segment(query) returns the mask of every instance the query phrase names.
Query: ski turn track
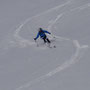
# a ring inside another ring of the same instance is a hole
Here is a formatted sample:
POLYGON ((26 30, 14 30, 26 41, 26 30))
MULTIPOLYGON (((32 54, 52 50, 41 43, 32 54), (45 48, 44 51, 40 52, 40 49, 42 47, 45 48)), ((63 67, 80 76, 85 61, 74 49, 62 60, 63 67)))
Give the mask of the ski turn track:
POLYGON ((39 18, 38 17, 43 15, 46 14, 47 14, 55 10, 57 10, 71 3, 69 2, 71 1, 69 1, 65 3, 50 9, 44 12, 30 18, 29 18, 22 23, 15 31, 14 35, 16 42, 21 46, 19 47, 24 47, 28 45, 32 45, 36 43, 31 41, 30 41, 23 38, 19 35, 20 32, 24 25, 25 25, 30 21, 35 18, 39 18))
MULTIPOLYGON (((54 37, 61 41, 62 40, 72 41, 73 45, 76 49, 76 52, 72 55, 70 59, 65 61, 64 63, 53 70, 46 74, 31 81, 25 84, 20 86, 21 87, 19 87, 14 90, 27 90, 25 89, 29 88, 34 85, 38 83, 39 82, 41 82, 46 79, 49 78, 54 75, 68 68, 72 65, 78 62, 79 62, 79 61, 83 56, 84 55, 86 50, 87 50, 89 46, 87 45, 79 45, 81 44, 77 41, 79 40, 72 40, 65 37, 61 37, 54 35, 53 34, 54 37)), ((32 19, 42 15, 50 13, 51 11, 59 9, 59 8, 64 6, 70 3, 71 2, 65 2, 67 3, 58 6, 54 8, 52 8, 49 10, 47 10, 47 11, 37 15, 33 17, 28 19, 23 23, 21 24, 17 30, 16 30, 14 35, 19 44, 23 45, 23 43, 27 45, 27 44, 31 45, 34 43, 32 42, 31 42, 19 36, 19 32, 20 33, 22 27, 26 24, 32 19)), ((52 27, 64 14, 68 13, 66 12, 63 13, 58 15, 56 19, 54 20, 53 21, 48 27, 48 29, 50 32, 52 27)), ((78 7, 75 8, 70 10, 69 12, 72 12, 76 10, 82 10, 86 8, 90 7, 90 4, 88 4, 78 7)))

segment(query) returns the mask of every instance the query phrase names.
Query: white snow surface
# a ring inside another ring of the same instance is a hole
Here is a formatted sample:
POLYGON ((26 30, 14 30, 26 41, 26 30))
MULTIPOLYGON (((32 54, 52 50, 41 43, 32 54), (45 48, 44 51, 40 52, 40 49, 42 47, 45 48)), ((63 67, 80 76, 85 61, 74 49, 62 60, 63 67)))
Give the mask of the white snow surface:
POLYGON ((89 71, 90 65, 90 0, 5 0, 1 0, 0 3, 0 56, 0 90, 90 90, 90 69, 89 71), (56 48, 50 48, 43 44, 43 41, 39 38, 35 43, 33 39, 35 37, 40 27, 51 32, 51 35, 47 35, 49 39, 53 41, 51 45, 51 46, 56 45, 56 48), (39 45, 37 48, 37 44, 39 45))

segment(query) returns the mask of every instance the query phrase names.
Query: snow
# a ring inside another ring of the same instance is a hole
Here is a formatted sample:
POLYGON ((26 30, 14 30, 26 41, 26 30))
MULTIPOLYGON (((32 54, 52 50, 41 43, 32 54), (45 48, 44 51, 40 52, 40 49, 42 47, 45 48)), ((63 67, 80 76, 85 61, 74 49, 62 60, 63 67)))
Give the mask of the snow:
POLYGON ((0 14, 1 12, 0 19, 0 90, 77 90, 89 90, 90 88, 90 72, 89 68, 90 68, 89 62, 90 57, 89 52, 90 54, 90 29, 90 24, 89 26, 90 20, 90 1, 88 0, 14 0, 16 1, 8 0, 7 1, 3 0, 4 1, 0 1, 0 14), (37 40, 39 47, 37 47, 37 45, 34 41, 33 39, 36 35, 39 27, 41 27, 51 32, 52 34, 47 36, 52 40, 53 40, 52 45, 56 45, 56 48, 49 48, 45 45, 43 45, 43 41, 41 39, 37 40))

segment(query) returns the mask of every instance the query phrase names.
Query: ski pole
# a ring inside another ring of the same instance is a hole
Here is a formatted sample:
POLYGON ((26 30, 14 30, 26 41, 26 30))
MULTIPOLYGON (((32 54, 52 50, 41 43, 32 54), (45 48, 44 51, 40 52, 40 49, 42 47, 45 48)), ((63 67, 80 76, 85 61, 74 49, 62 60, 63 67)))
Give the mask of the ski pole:
POLYGON ((39 46, 39 45, 37 41, 35 39, 35 42, 37 46, 38 48, 39 46))

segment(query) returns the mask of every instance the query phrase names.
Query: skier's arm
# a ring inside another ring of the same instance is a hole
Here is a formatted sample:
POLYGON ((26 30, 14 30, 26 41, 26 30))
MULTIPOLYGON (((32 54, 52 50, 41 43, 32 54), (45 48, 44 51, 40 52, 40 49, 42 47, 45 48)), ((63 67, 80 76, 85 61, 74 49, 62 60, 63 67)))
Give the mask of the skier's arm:
POLYGON ((51 33, 45 30, 42 30, 46 33, 51 34, 51 33))
POLYGON ((39 32, 36 37, 36 38, 33 39, 36 40, 39 38, 39 32))

